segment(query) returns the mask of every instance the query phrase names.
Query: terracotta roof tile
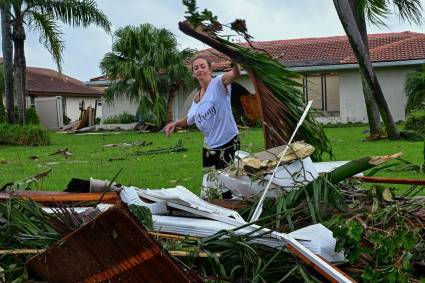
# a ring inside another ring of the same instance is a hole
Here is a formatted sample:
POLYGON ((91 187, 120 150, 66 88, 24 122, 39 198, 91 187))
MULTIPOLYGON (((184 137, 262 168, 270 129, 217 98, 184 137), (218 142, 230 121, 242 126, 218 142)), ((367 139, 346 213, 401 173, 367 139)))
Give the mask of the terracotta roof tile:
MULTIPOLYGON (((389 44, 370 49, 370 55, 372 62, 397 61, 409 60, 424 59, 425 57, 425 34, 418 34, 418 35, 408 38, 393 42, 389 44)), ((341 61, 341 63, 356 63, 357 61, 354 56, 350 56, 341 61)))
MULTIPOLYGON (((291 67, 306 66, 334 65, 350 63, 355 63, 356 61, 350 45, 346 36, 334 36, 330 37, 306 38, 298 39, 280 40, 257 42, 253 42, 254 47, 266 50, 270 55, 284 64, 291 67)), ((420 59, 425 59, 424 34, 411 32, 402 32, 398 33, 369 34, 369 47, 371 51, 371 57, 373 62, 384 61, 394 61, 420 59)), ((224 71, 229 69, 229 59, 213 49, 209 48, 198 52, 206 55, 212 60, 214 71, 224 71)), ((244 42, 243 46, 249 46, 244 42)))

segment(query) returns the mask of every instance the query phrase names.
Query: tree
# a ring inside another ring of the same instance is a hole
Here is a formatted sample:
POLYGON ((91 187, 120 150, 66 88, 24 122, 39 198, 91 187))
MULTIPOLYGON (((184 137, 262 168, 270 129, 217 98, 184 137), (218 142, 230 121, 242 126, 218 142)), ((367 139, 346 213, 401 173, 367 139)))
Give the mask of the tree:
POLYGON ((178 51, 176 37, 169 31, 165 29, 159 29, 149 24, 143 24, 139 26, 128 26, 118 29, 114 35, 115 40, 112 47, 112 52, 107 53, 102 60, 100 66, 103 73, 113 82, 105 92, 106 101, 112 101, 115 97, 125 96, 132 101, 139 102, 139 113, 143 115, 142 120, 153 122, 158 126, 162 126, 167 121, 167 110, 165 98, 168 93, 168 110, 176 92, 180 89, 190 85, 193 80, 190 71, 184 62, 193 55, 193 51, 189 49, 178 51))
POLYGON ((395 124, 377 78, 370 61, 367 39, 367 34, 365 21, 366 17, 373 24, 384 24, 383 20, 391 11, 390 6, 394 5, 399 14, 402 19, 418 23, 422 20, 420 13, 422 8, 419 0, 382 0, 378 1, 372 0, 334 0, 334 4, 340 20, 346 33, 358 63, 364 84, 365 94, 365 100, 367 104, 368 113, 373 111, 373 103, 367 93, 369 89, 371 94, 377 105, 390 139, 399 139, 399 132, 395 124))
POLYGON ((11 35, 10 13, 9 12, 11 7, 9 3, 4 3, 0 6, 1 20, 2 43, 3 63, 3 71, 2 75, 4 84, 4 93, 6 101, 7 120, 10 124, 14 123, 14 102, 13 79, 13 45, 11 35))
MULTIPOLYGON (((370 136, 381 136, 383 133, 379 110, 378 106, 372 92, 372 89, 368 86, 367 81, 363 73, 361 73, 361 79, 366 108, 370 132, 370 136)), ((365 45, 366 49, 369 55, 369 46, 368 39, 366 22, 365 17, 365 9, 360 8, 356 7, 357 1, 350 1, 350 6, 353 13, 363 41, 365 45)))
POLYGON ((421 69, 412 73, 408 74, 405 85, 405 90, 407 97, 406 110, 406 115, 415 110, 421 109, 425 109, 425 69, 424 65, 421 69))
POLYGON ((11 17, 12 33, 12 37, 14 49, 14 76, 20 124, 25 124, 25 80, 26 62, 24 48, 26 36, 24 25, 40 34, 40 40, 52 55, 58 67, 61 72, 62 54, 65 45, 62 40, 58 22, 60 22, 74 26, 81 26, 86 27, 91 24, 99 26, 110 33, 110 23, 105 14, 97 8, 95 1, 89 0, 1 0, 0 4, 4 5, 11 4, 11 9, 7 11, 11 17))

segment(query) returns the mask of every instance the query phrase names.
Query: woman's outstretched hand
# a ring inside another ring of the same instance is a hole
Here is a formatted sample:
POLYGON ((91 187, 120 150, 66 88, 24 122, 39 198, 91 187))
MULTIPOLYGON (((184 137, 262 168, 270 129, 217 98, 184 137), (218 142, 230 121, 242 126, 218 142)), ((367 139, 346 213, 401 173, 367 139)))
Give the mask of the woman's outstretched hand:
POLYGON ((175 122, 171 122, 169 123, 164 127, 164 131, 167 136, 168 136, 174 132, 176 127, 176 123, 175 122))

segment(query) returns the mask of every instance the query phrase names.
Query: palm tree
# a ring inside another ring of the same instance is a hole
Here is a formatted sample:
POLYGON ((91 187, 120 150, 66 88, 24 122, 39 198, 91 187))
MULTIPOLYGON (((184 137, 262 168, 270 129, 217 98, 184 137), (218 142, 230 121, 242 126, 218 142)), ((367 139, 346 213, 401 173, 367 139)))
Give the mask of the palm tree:
POLYGON ((10 11, 10 3, 4 3, 0 6, 1 20, 2 43, 3 61, 3 75, 2 75, 4 83, 4 93, 6 101, 7 120, 10 124, 14 123, 14 109, 13 74, 13 45, 11 35, 10 13, 9 15, 8 11, 10 11))
POLYGON ((364 89, 371 91, 372 100, 365 92, 365 99, 368 111, 375 112, 370 104, 374 98, 390 139, 399 139, 399 132, 395 124, 375 73, 371 65, 367 41, 367 34, 365 22, 366 18, 373 24, 384 24, 383 20, 391 11, 390 6, 393 5, 402 19, 412 22, 421 23, 421 14, 422 8, 419 0, 383 0, 379 1, 365 0, 334 0, 334 5, 352 47, 354 53, 359 64, 360 71, 365 85, 364 89))
POLYGON ((143 115, 142 120, 153 122, 158 126, 162 126, 167 121, 167 109, 164 94, 168 94, 168 111, 177 90, 189 85, 193 81, 189 70, 184 62, 193 55, 193 51, 189 49, 178 51, 176 37, 169 31, 165 29, 159 29, 149 24, 143 24, 139 26, 128 26, 118 29, 114 34, 115 40, 112 47, 112 52, 106 53, 100 65, 102 71, 113 83, 105 92, 106 101, 111 101, 116 97, 124 95, 130 100, 139 103, 139 113, 143 115))
POLYGON ((95 1, 91 0, 0 0, 1 5, 11 4, 11 9, 7 11, 11 17, 12 33, 12 37, 14 48, 14 75, 20 124, 25 124, 25 78, 26 62, 24 50, 24 45, 26 37, 25 29, 24 25, 40 34, 40 42, 42 42, 52 55, 58 67, 61 72, 62 52, 64 47, 58 22, 60 22, 74 26, 81 26, 86 27, 91 24, 99 26, 110 33, 110 23, 105 14, 97 8, 95 1))
POLYGON ((425 69, 424 65, 421 69, 408 75, 405 85, 405 90, 407 97, 407 102, 405 110, 407 115, 414 110, 423 109, 425 108, 425 69))

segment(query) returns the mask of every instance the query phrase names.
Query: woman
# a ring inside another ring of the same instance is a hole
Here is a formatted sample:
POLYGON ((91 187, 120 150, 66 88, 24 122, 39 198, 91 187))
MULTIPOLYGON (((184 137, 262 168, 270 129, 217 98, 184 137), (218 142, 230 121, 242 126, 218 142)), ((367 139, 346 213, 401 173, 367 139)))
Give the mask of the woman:
POLYGON ((195 123, 198 128, 204 134, 203 165, 204 168, 213 166, 217 169, 225 168, 234 158, 236 152, 240 147, 237 127, 232 113, 231 102, 230 83, 240 75, 240 70, 239 65, 235 64, 231 70, 214 78, 212 76, 211 62, 205 56, 196 56, 192 63, 192 71, 194 76, 199 82, 199 90, 195 97, 189 110, 187 116, 166 125, 164 129, 166 135, 170 135, 174 131, 176 127, 185 127, 195 123))

